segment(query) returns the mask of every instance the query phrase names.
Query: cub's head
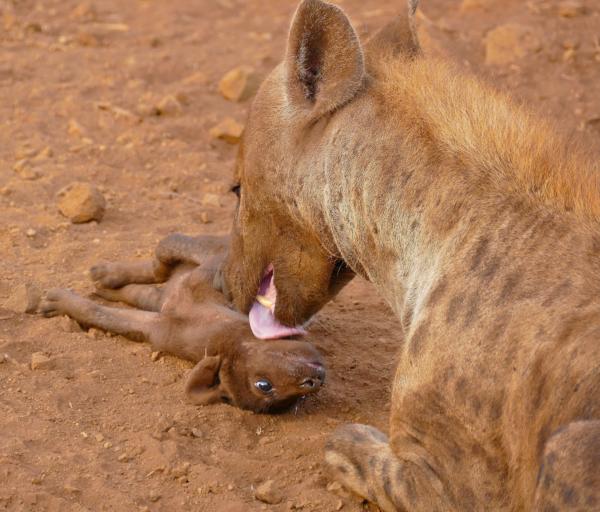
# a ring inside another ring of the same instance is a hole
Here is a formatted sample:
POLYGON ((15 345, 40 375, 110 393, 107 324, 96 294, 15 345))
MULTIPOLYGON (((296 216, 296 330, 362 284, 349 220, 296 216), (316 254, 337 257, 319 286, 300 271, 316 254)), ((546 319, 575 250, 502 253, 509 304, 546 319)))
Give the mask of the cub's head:
POLYGON ((223 402, 245 409, 261 412, 272 412, 287 408, 300 398, 317 392, 323 385, 326 373, 322 357, 310 342, 287 339, 267 341, 255 339, 245 324, 245 335, 239 337, 239 342, 232 344, 221 353, 205 357, 191 371, 186 384, 186 392, 189 399, 193 402, 200 405, 223 402))
POLYGON ((350 280, 354 274, 338 253, 319 209, 298 203, 300 196, 317 195, 326 184, 310 178, 308 173, 319 173, 319 163, 327 159, 314 157, 327 151, 319 142, 319 137, 336 116, 360 97, 368 94, 369 84, 375 74, 373 62, 396 54, 413 55, 420 52, 411 22, 417 0, 409 0, 408 11, 378 33, 363 46, 344 12, 334 5, 317 0, 304 0, 297 9, 290 29, 285 57, 264 82, 252 103, 238 156, 233 190, 240 198, 233 225, 230 251, 224 267, 221 282, 223 290, 241 311, 250 313, 251 326, 256 336, 267 338, 297 333, 299 329, 286 331, 286 327, 301 326, 350 280))

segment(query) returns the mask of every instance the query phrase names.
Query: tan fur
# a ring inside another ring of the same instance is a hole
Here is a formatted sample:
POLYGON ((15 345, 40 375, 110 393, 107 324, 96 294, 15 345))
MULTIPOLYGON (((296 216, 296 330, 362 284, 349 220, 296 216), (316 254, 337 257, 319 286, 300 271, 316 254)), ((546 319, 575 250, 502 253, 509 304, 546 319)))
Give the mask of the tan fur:
POLYGON ((199 363, 190 371, 186 384, 186 394, 192 402, 201 405, 225 401, 239 407, 260 412, 272 411, 292 405, 299 398, 318 391, 324 381, 325 373, 321 356, 310 342, 289 339, 270 341, 257 340, 252 335, 246 317, 228 308, 225 299, 212 286, 214 276, 224 257, 228 239, 208 236, 194 238, 173 234, 161 241, 157 248, 155 260, 132 263, 110 263, 97 265, 91 269, 91 275, 98 285, 97 294, 108 300, 124 302, 140 309, 125 309, 106 307, 63 289, 50 290, 40 309, 47 317, 65 313, 87 327, 95 327, 126 336, 136 341, 149 341, 155 351, 162 351, 199 363), (256 385, 267 380, 273 389, 262 390, 256 385), (163 290, 148 284, 166 282, 163 290))
MULTIPOLYGON (((297 77, 290 73, 290 53, 265 81, 251 107, 236 172, 242 193, 232 232, 231 248, 221 284, 240 309, 247 310, 255 296, 258 282, 269 262, 274 264, 277 291, 276 317, 291 325, 307 320, 348 281, 352 271, 369 279, 392 306, 405 333, 393 386, 389 438, 366 426, 348 426, 336 433, 326 448, 326 460, 335 478, 386 510, 436 511, 497 510, 600 510, 600 246, 598 170, 543 122, 478 80, 418 51, 411 15, 403 16, 363 46, 364 59, 343 59, 357 69, 317 68, 314 102, 297 101, 286 91, 297 77), (353 81, 342 76, 364 76, 361 88, 353 81), (337 82, 335 95, 320 85, 337 82), (319 106, 332 103, 336 105, 323 114, 319 106)), ((340 47, 352 48, 342 32, 335 38, 311 38, 310 33, 328 31, 317 17, 307 16, 307 8, 329 9, 324 2, 304 1, 293 23, 288 48, 296 47, 296 39, 316 41, 312 52, 334 62, 340 47)))

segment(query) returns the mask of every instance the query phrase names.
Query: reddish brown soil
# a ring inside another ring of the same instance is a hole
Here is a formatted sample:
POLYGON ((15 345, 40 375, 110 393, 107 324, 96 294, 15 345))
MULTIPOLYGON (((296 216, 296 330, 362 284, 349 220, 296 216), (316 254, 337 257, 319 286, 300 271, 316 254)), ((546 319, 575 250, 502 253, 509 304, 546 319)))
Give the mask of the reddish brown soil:
MULTIPOLYGON (((34 282, 43 288, 65 285, 88 293, 92 288, 85 271, 96 261, 147 257, 158 240, 169 232, 220 233, 227 231, 234 200, 225 193, 236 148, 210 138, 208 130, 227 115, 242 121, 247 105, 228 102, 217 93, 218 79, 233 66, 248 63, 264 73, 280 59, 295 0, 169 0, 97 0, 92 5, 70 0, 0 0, 0 245, 0 305, 22 282, 34 282), (55 193, 74 179, 98 185, 109 201, 106 216, 100 223, 72 225, 57 212, 55 193), (19 159, 29 157, 50 146, 52 155, 29 164, 40 176, 31 181, 12 170, 19 159), (167 95, 179 95, 182 111, 162 116, 149 115, 152 106, 167 95), (201 204, 205 193, 222 194, 222 206, 201 204), (204 212, 212 222, 200 222, 204 212)), ((68 322, 0 310, 0 354, 10 356, 0 366, 0 509, 15 511, 163 511, 186 510, 236 512, 259 510, 356 511, 366 508, 358 500, 329 491, 321 460, 324 441, 337 425, 352 421, 367 422, 385 430, 391 378, 399 339, 397 322, 367 284, 358 280, 320 314, 312 328, 327 359, 329 378, 325 390, 293 411, 276 416, 256 415, 224 405, 198 408, 186 403, 181 389, 188 363, 168 357, 152 363, 149 347, 116 337, 78 331, 68 322), (271 478, 284 501, 268 506, 254 499, 254 487, 271 478), (42 351, 52 358, 52 369, 30 371, 31 353, 42 351)), ((426 48, 446 54, 551 117, 593 152, 600 148, 600 8, 595 0, 583 0, 586 11, 572 18, 560 17, 558 0, 479 0, 479 6, 461 10, 457 0, 423 0, 421 23, 426 48), (494 26, 515 21, 539 30, 540 49, 511 64, 494 69, 484 63, 484 36, 494 26)), ((405 1, 341 1, 362 33, 388 20, 405 1)))

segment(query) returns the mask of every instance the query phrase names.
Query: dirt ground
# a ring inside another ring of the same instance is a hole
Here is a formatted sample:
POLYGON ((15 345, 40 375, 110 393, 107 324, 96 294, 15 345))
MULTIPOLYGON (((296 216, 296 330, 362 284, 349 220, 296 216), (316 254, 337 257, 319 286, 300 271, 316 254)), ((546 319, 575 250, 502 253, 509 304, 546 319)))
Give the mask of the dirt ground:
MULTIPOLYGON (((356 281, 317 317, 312 329, 327 360, 328 383, 321 393, 289 412, 274 416, 253 414, 222 405, 199 408, 185 403, 182 386, 189 363, 166 356, 153 363, 149 346, 93 331, 85 333, 63 318, 50 319, 14 312, 6 304, 25 282, 41 287, 68 286, 85 293, 92 291, 86 269, 99 260, 147 258, 158 239, 175 230, 190 234, 227 232, 235 199, 226 193, 236 147, 211 137, 208 131, 227 116, 243 122, 248 103, 227 102, 216 89, 222 75, 243 63, 265 74, 282 56, 289 21, 297 0, 93 0, 0 0, 0 306, 0 400, 0 511, 165 511, 186 510, 233 512, 262 510, 359 511, 369 507, 329 485, 321 461, 323 444, 334 427, 346 422, 365 422, 386 430, 390 384, 400 340, 397 322, 366 282, 356 281), (74 180, 95 183, 107 199, 107 212, 101 223, 72 224, 57 211, 56 191, 74 180), (254 499, 254 488, 270 479, 282 502, 268 505, 254 499), (40 351, 50 358, 46 368, 30 370, 31 355, 40 351), (161 100, 166 106, 162 116, 154 113, 161 100)), ((423 0, 419 21, 425 48, 432 52, 441 52, 550 117, 592 151, 600 150, 600 3, 596 0, 464 0, 423 0), (500 32, 500 54, 486 54, 486 34, 506 23, 510 28, 500 32)), ((340 0, 362 35, 379 26, 405 4, 404 0, 340 0)))

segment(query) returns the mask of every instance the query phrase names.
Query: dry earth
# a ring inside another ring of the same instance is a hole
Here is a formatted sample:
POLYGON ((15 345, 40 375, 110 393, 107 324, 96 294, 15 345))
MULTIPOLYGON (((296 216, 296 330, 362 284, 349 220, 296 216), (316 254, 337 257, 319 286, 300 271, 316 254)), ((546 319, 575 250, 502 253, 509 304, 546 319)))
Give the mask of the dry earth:
MULTIPOLYGON (((359 420, 385 429, 393 363, 400 340, 394 318, 366 283, 357 281, 319 315, 313 329, 328 363, 329 379, 325 390, 293 411, 276 416, 256 415, 224 405, 200 408, 185 403, 181 387, 189 364, 166 356, 153 363, 149 347, 95 331, 85 333, 64 318, 48 320, 18 312, 25 284, 34 283, 42 289, 60 285, 91 292, 86 270, 98 260, 147 258, 158 239, 175 230, 190 233, 226 233, 235 200, 226 193, 236 147, 211 136, 209 130, 228 116, 242 123, 248 102, 228 102, 218 93, 219 78, 236 66, 249 65, 263 75, 280 59, 295 0, 120 0, 98 0, 82 3, 72 0, 0 0, 0 251, 0 415, 0 511, 164 511, 185 510, 236 512, 260 510, 357 511, 369 508, 328 484, 321 461, 322 447, 329 433, 340 423, 359 420), (57 191, 74 180, 93 183, 107 198, 106 215, 99 223, 72 224, 58 212, 57 191), (255 488, 272 479, 271 505, 255 499, 255 488), (35 370, 31 369, 32 353, 44 353, 35 370)), ((600 6, 597 0, 566 1, 544 0, 422 0, 421 30, 427 50, 445 54, 559 122, 562 128, 596 153, 600 147, 600 6)), ((341 0, 363 34, 387 21, 405 1, 341 0)))

